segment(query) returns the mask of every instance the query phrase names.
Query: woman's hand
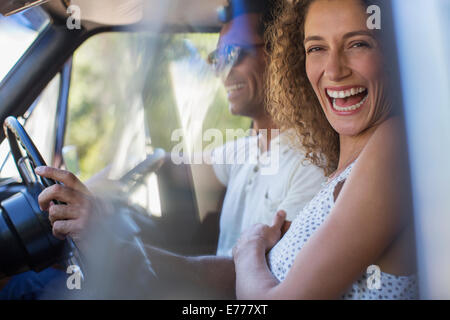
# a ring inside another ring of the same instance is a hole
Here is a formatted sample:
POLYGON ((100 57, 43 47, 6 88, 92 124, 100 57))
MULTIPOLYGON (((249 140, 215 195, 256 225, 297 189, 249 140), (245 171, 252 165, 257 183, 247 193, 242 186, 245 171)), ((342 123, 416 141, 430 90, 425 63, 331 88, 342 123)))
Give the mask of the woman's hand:
POLYGON ((284 211, 279 211, 275 216, 272 225, 270 226, 262 224, 257 224, 251 227, 247 230, 243 232, 237 243, 233 249, 233 256, 235 259, 241 254, 245 255, 249 248, 254 248, 262 250, 266 253, 280 240, 282 233, 282 228, 285 222, 286 214, 284 211))
POLYGON ((51 224, 54 236, 62 240, 69 235, 74 241, 81 240, 81 235, 86 228, 89 220, 92 215, 95 208, 95 199, 86 186, 73 174, 67 171, 62 170, 50 167, 38 167, 35 171, 39 176, 49 178, 63 183, 63 185, 59 184, 52 185, 41 192, 38 198, 40 208, 44 211, 48 211, 51 224), (53 201, 63 202, 65 204, 55 204, 53 201))

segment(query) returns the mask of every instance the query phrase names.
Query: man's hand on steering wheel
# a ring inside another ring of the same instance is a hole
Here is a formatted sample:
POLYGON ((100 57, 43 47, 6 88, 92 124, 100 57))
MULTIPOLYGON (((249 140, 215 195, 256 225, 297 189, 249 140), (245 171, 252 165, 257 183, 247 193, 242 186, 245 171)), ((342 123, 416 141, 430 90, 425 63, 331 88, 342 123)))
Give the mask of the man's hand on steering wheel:
POLYGON ((52 229, 54 236, 62 240, 69 236, 78 243, 82 239, 82 235, 96 207, 96 199, 87 188, 75 175, 70 172, 50 167, 43 166, 35 169, 36 174, 42 177, 49 178, 62 183, 63 184, 55 184, 43 190, 38 197, 39 207, 44 211, 48 211, 49 215, 49 219, 52 225, 52 229), (54 203, 56 201, 61 203, 54 203))

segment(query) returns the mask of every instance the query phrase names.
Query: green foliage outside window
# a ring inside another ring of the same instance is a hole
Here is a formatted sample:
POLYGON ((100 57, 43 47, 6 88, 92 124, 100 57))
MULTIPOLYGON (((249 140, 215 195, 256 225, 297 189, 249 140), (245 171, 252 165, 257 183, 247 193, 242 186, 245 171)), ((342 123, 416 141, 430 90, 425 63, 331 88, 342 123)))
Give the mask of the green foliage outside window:
MULTIPOLYGON (((76 51, 74 56, 72 82, 69 99, 69 109, 68 124, 65 145, 75 145, 77 149, 81 178, 85 180, 109 164, 114 154, 114 145, 120 137, 123 122, 134 119, 128 112, 133 92, 140 92, 145 110, 145 115, 153 147, 161 147, 168 151, 177 143, 170 140, 172 132, 180 127, 170 70, 170 63, 193 54, 187 50, 186 40, 192 45, 203 59, 215 48, 218 38, 218 34, 170 34, 157 36, 149 34, 108 33, 95 36, 76 51)), ((219 85, 203 122, 203 129, 216 128, 225 133, 225 129, 249 128, 251 121, 247 118, 230 115, 225 90, 219 85)))

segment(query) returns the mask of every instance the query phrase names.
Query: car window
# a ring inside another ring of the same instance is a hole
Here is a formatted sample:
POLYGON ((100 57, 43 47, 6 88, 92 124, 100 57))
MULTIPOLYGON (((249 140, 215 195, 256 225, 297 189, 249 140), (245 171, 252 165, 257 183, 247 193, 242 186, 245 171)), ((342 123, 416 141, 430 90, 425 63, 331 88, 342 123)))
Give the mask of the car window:
MULTIPOLYGON (((218 40, 218 34, 200 33, 155 35, 144 33, 103 33, 95 36, 82 45, 74 54, 72 79, 69 98, 68 122, 64 150, 68 150, 77 157, 77 164, 68 169, 78 173, 82 180, 87 180, 107 166, 110 170, 109 178, 118 179, 142 160, 155 148, 162 148, 169 152, 182 141, 186 146, 186 152, 193 152, 208 143, 203 142, 203 133, 210 128, 221 130, 237 128, 248 129, 251 123, 248 119, 231 115, 229 111, 225 90, 206 62, 208 54, 213 51, 218 40)), ((154 187, 156 178, 154 175, 149 178, 154 187)), ((225 141, 213 141, 218 145, 225 141)), ((146 200, 147 203, 160 203, 146 200)), ((152 212, 160 210, 154 207, 152 212)), ((149 193, 155 195, 156 190, 149 193)))
POLYGON ((173 131, 184 126, 188 131, 200 124, 205 131, 209 128, 249 128, 250 123, 249 119, 230 115, 225 92, 218 79, 208 79, 214 81, 203 85, 207 93, 198 97, 199 103, 196 107, 187 105, 189 102, 182 101, 186 95, 185 82, 193 81, 195 69, 189 70, 182 60, 191 58, 193 50, 206 59, 207 54, 215 48, 218 38, 218 34, 186 34, 155 36, 144 34, 108 33, 95 36, 74 53, 72 82, 69 99, 68 127, 65 142, 65 146, 76 146, 79 160, 81 178, 86 179, 109 164, 116 150, 110 148, 117 142, 115 129, 124 127, 124 120, 138 118, 129 113, 135 101, 129 101, 133 90, 139 93, 146 122, 142 124, 147 132, 146 142, 155 148, 162 148, 169 150, 178 143, 172 139, 173 131), (140 81, 144 88, 132 88, 137 76, 142 76, 145 67, 147 78, 140 81), (144 51, 155 46, 159 47, 153 55, 134 56, 135 53, 144 51), (139 61, 145 57, 154 61, 139 61), (141 49, 135 46, 141 41, 141 49))
MULTIPOLYGON (((30 107, 24 115, 18 118, 35 144, 47 164, 51 165, 53 161, 55 141, 56 127, 55 123, 61 77, 59 72, 48 85, 41 94, 30 107)), ((0 166, 0 178, 13 177, 20 178, 11 155, 9 145, 7 139, 4 139, 0 145, 0 159, 4 159, 0 166)))
POLYGON ((48 25, 49 19, 46 13, 39 7, 35 7, 8 17, 0 16, 0 70, 0 82, 1 82, 38 36, 41 31, 48 25))

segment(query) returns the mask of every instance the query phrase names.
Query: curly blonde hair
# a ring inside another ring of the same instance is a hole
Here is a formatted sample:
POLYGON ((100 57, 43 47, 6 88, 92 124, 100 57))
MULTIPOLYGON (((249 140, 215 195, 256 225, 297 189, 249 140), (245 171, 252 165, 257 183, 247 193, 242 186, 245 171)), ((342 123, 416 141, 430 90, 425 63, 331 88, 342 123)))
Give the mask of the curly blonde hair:
MULTIPOLYGON (((318 99, 308 79, 305 66, 306 54, 303 44, 304 40, 304 26, 308 8, 314 0, 287 0, 282 2, 275 13, 278 17, 268 29, 266 35, 266 42, 272 44, 269 53, 270 61, 267 69, 266 84, 266 105, 269 113, 275 122, 282 129, 294 128, 298 138, 306 153, 306 159, 324 170, 325 174, 329 175, 336 170, 339 158, 339 137, 337 132, 332 128, 325 115, 318 99)), ((373 1, 362 0, 365 5, 373 1)))
POLYGON ((266 106, 274 121, 283 129, 294 128, 297 136, 305 151, 307 159, 317 166, 323 169, 326 175, 330 175, 337 167, 339 155, 339 136, 329 123, 323 111, 315 93, 307 77, 305 66, 306 54, 303 46, 304 36, 304 26, 307 9, 314 0, 306 0, 302 1, 285 1, 284 5, 279 7, 278 18, 268 29, 266 35, 268 43, 271 43, 270 61, 267 70, 266 106))

